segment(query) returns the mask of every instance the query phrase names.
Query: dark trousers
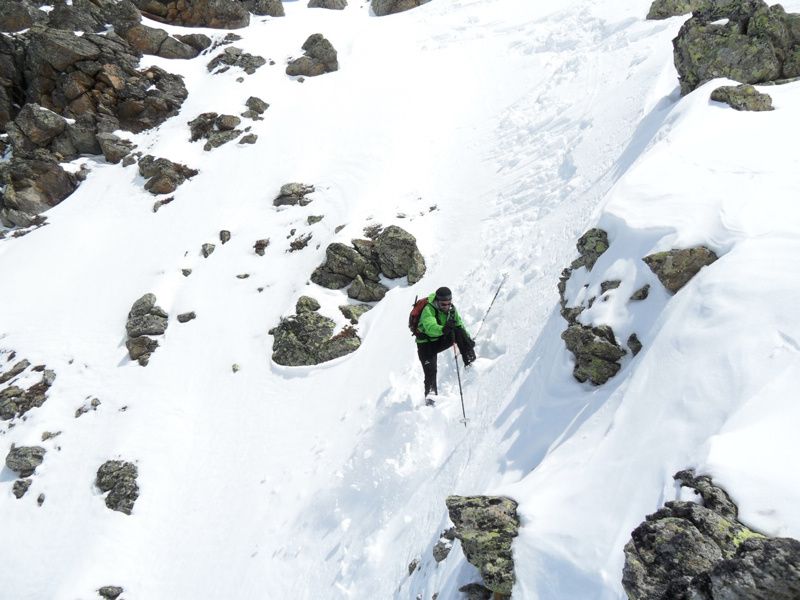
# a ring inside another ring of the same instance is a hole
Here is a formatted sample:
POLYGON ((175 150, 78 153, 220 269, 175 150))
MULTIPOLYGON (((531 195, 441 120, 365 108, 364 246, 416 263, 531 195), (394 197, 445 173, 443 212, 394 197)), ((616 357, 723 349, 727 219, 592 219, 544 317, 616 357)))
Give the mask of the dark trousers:
POLYGON ((429 342, 418 344, 418 356, 424 372, 425 395, 438 393, 437 384, 437 354, 448 349, 455 343, 463 357, 473 356, 473 351, 474 343, 465 333, 462 328, 458 328, 449 336, 445 336, 429 342))

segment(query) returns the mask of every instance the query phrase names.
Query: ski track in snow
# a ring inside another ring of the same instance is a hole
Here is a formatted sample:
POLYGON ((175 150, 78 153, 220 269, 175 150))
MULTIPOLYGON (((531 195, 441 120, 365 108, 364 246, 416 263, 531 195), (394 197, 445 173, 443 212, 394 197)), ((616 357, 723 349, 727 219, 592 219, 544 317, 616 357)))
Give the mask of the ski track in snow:
MULTIPOLYGON (((57 370, 48 403, 0 436, 5 444, 38 444, 42 430, 59 431, 23 500, 11 496, 12 473, 0 473, 6 541, 0 547, 0 586, 18 600, 90 598, 100 585, 121 584, 130 598, 431 598, 459 598, 458 587, 480 578, 456 545, 447 560, 436 565, 430 551, 449 522, 443 500, 450 494, 505 493, 519 500, 523 529, 514 547, 518 582, 513 596, 526 599, 621 598, 622 548, 635 524, 675 494, 670 475, 686 465, 705 468, 738 491, 744 516, 771 533, 800 535, 795 508, 800 486, 774 458, 796 451, 786 416, 798 412, 787 399, 798 364, 800 329, 790 305, 799 284, 780 278, 792 270, 798 230, 792 153, 775 151, 758 161, 730 131, 761 132, 751 115, 722 113, 698 92, 680 100, 670 44, 682 21, 644 22, 649 2, 572 0, 548 7, 521 0, 435 0, 414 10, 377 20, 355 2, 339 13, 287 2, 283 19, 255 18, 237 46, 276 62, 237 82, 241 71, 207 75, 208 54, 191 61, 142 60, 185 76, 190 95, 179 114, 155 130, 132 136, 141 150, 200 169, 156 215, 137 171, 87 158, 93 173, 72 197, 48 213, 49 225, 22 238, 0 241, 0 281, 9 282, 0 310, 0 348, 57 370), (358 326, 364 345, 354 354, 313 369, 272 365, 270 329, 308 292, 341 327, 344 293, 306 284, 329 242, 359 238, 364 225, 398 223, 416 236, 429 268, 425 279, 413 289, 398 281, 358 326), (613 245, 591 272, 576 271, 569 293, 595 294, 603 278, 624 278, 618 292, 586 313, 585 319, 611 323, 620 341, 638 331, 646 349, 600 389, 574 383, 557 308, 557 277, 576 255, 574 240, 598 222, 610 232, 613 245), (421 369, 404 321, 414 298, 447 284, 474 334, 504 275, 507 279, 479 335, 479 361, 462 376, 468 424, 465 428, 452 353, 439 355, 440 402, 423 406, 421 369), (148 290, 171 315, 196 309, 198 320, 170 327, 146 370, 126 360, 123 320, 133 301, 148 290), (208 153, 188 141, 187 121, 204 111, 239 114, 250 94, 270 102, 264 121, 247 122, 260 137, 255 147, 230 144, 208 153), (726 255, 677 296, 669 297, 639 258, 655 250, 706 242, 726 255), (108 511, 92 483, 98 466, 109 457, 137 461, 142 491, 131 517, 108 511), (283 74, 285 62, 314 31, 322 31, 339 51, 340 71, 297 83, 283 74), (288 180, 316 184, 312 205, 276 210, 270 202, 288 180), (769 200, 784 220, 761 214, 748 200, 772 168, 775 182, 769 200), (287 254, 291 229, 314 235, 307 250, 287 254), (647 306, 632 306, 623 300, 644 283, 653 284, 647 306), (747 325, 713 350, 711 342, 739 321, 747 325), (93 396, 103 404, 76 420, 73 412, 93 396), (251 244, 262 237, 272 240, 265 257, 255 256, 251 244), (198 255, 203 242, 218 243, 209 259, 198 255), (218 244, 219 229, 232 230, 231 242, 218 244), (703 153, 704 134, 720 143, 703 153), (305 218, 322 213, 326 219, 310 227, 305 218), (421 567, 409 576, 406 566, 417 557, 421 567), (747 282, 771 298, 768 306, 747 282)), ((799 87, 772 90, 778 108, 764 130, 776 140, 799 87)))

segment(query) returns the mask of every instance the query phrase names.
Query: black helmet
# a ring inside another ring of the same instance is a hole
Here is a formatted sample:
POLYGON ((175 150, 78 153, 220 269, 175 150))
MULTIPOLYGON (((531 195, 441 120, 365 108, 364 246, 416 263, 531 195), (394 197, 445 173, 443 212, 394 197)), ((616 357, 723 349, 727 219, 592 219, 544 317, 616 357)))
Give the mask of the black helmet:
POLYGON ((436 300, 443 300, 447 301, 452 300, 452 295, 451 290, 447 287, 441 287, 436 290, 435 296, 436 300))

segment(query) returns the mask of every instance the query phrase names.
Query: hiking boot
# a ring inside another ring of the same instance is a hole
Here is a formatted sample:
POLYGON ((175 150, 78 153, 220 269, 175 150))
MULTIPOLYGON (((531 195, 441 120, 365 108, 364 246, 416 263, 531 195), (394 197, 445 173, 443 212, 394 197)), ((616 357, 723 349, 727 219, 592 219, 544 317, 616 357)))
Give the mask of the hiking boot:
POLYGON ((436 402, 434 397, 432 396, 427 396, 425 400, 425 405, 431 407, 435 406, 436 402))

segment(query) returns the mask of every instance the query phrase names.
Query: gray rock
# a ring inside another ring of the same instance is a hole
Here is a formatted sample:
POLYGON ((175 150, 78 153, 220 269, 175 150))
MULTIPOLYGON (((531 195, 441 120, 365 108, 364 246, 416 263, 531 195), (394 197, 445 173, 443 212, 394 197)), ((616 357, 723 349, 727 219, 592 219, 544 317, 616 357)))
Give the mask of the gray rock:
POLYGON ((41 492, 37 498, 37 502, 38 506, 42 506, 45 500, 45 494, 41 492))
POLYGON ((146 190, 155 195, 172 193, 183 183, 188 179, 197 175, 198 171, 180 163, 176 163, 164 158, 156 158, 151 155, 145 155, 139 161, 138 167, 141 175, 148 180, 144 186, 146 190))
POLYGON ((146 315, 155 308, 157 299, 155 295, 151 293, 146 293, 136 301, 133 304, 128 316, 131 317, 137 317, 146 315))
POLYGON ((261 115, 269 108, 269 104, 257 97, 251 95, 245 103, 248 108, 248 112, 252 114, 251 118, 261 115))
POLYGON ((15 363, 9 370, 4 372, 0 372, 0 384, 3 384, 12 379, 20 374, 30 366, 30 363, 26 358, 15 363))
POLYGON ((465 596, 464 600, 491 600, 493 596, 493 592, 482 585, 482 584, 476 582, 474 583, 467 584, 459 588, 459 591, 466 595, 465 596))
POLYGON ((269 332, 274 338, 272 359, 278 364, 288 366, 314 365, 334 359, 354 351, 360 346, 360 340, 353 330, 346 329, 335 336, 332 335, 335 325, 334 321, 313 311, 306 311, 281 320, 280 324, 269 332))
POLYGON ((269 246, 270 242, 269 238, 263 239, 255 241, 254 247, 255 253, 264 257, 266 248, 269 246))
POLYGON ((128 336, 132 338, 144 335, 161 335, 166 332, 167 324, 167 318, 152 314, 147 314, 139 317, 130 317, 126 324, 126 329, 128 336))
POLYGON ((617 343, 611 328, 607 326, 590 327, 575 323, 560 335, 565 342, 568 350, 575 356, 575 366, 572 375, 580 382, 590 381, 593 385, 600 385, 604 383, 618 372, 621 366, 616 362, 627 353, 617 343))
POLYGON ((239 141, 240 144, 255 144, 259 137, 255 134, 251 133, 242 137, 239 141))
POLYGON ((21 478, 25 478, 31 476, 35 470, 43 461, 46 451, 45 449, 39 446, 21 446, 17 447, 12 445, 11 449, 6 457, 5 462, 6 466, 11 470, 18 473, 21 478))
POLYGON ((201 254, 204 258, 208 258, 215 250, 215 244, 209 243, 204 243, 201 247, 201 254))
POLYGON ((50 110, 44 108, 35 103, 26 103, 22 108, 14 121, 14 126, 7 125, 7 131, 18 156, 26 158, 31 157, 24 152, 31 152, 37 147, 43 148, 48 146, 52 140, 64 132, 67 124, 64 118, 50 110))
POLYGON ((296 304, 295 311, 298 314, 305 312, 311 312, 316 311, 320 309, 320 305, 318 301, 312 297, 306 296, 301 296, 298 300, 296 304))
POLYGON ((717 260, 717 255, 708 248, 701 246, 700 247, 655 253, 642 259, 657 276, 663 285, 674 294, 687 284, 702 268, 711 264, 717 260))
POLYGON ((12 491, 15 497, 19 499, 25 495, 30 487, 32 483, 32 479, 20 479, 15 481, 13 485, 12 491))
POLYGON ((131 141, 124 140, 113 134, 109 133, 98 133, 96 137, 97 141, 106 160, 114 165, 121 162, 123 158, 131 153, 135 146, 131 141))
POLYGON ((209 48, 212 44, 211 38, 204 34, 199 34, 194 34, 178 35, 174 36, 181 42, 193 48, 199 52, 201 52, 209 48))
POLYGON ((417 557, 409 563, 408 568, 408 572, 409 576, 412 575, 415 570, 419 567, 420 561, 417 557))
POLYGON ((367 312, 372 309, 372 305, 362 304, 350 304, 339 306, 339 309, 345 317, 350 320, 351 324, 358 324, 360 317, 367 312))
POLYGON ((144 16, 160 22, 191 27, 204 27, 222 29, 234 29, 245 27, 249 24, 249 13, 244 5, 233 0, 195 0, 188 2, 177 0, 132 0, 144 16))
POLYGON ((142 366, 146 366, 152 354, 159 345, 158 341, 146 336, 139 336, 127 340, 126 344, 131 360, 137 360, 142 366))
POLYGON ((219 233, 219 238, 221 242, 223 245, 227 243, 231 238, 231 232, 227 230, 221 230, 219 233))
POLYGON ((633 356, 636 356, 641 350, 643 346, 635 333, 632 333, 629 337, 627 341, 627 345, 630 350, 633 356))
POLYGON ((336 10, 343 10, 347 5, 347 0, 309 0, 308 4, 308 8, 320 8, 336 10))
MULTIPOLYGON (((342 276, 348 279, 348 283, 360 275, 364 278, 377 283, 380 274, 378 266, 367 260, 359 253, 354 249, 341 243, 336 242, 329 245, 326 250, 326 261, 321 267, 333 274, 342 276)), ((324 285, 316 281, 312 273, 312 281, 324 285)))
POLYGON ((371 5, 373 13, 377 16, 384 16, 401 12, 414 8, 428 2, 429 0, 371 0, 371 5))
POLYGON ((611 280, 609 281, 603 281, 600 286, 601 294, 603 294, 610 290, 618 288, 621 284, 621 280, 611 280))
POLYGON ((305 42, 302 47, 305 52, 304 56, 289 62, 286 68, 287 75, 296 76, 313 77, 338 70, 338 63, 337 52, 333 46, 323 35, 318 33, 310 36, 305 42))
POLYGON ((98 468, 95 485, 103 492, 108 492, 105 501, 107 508, 130 515, 135 502, 139 495, 139 489, 136 479, 138 475, 138 470, 136 466, 129 462, 117 460, 109 460, 98 468))
POLYGON ((144 295, 135 302, 130 310, 126 324, 126 331, 129 338, 126 343, 130 358, 139 362, 143 367, 147 364, 152 353, 159 345, 157 341, 146 336, 151 335, 161 335, 166 331, 168 324, 168 315, 163 309, 156 305, 156 298, 154 294, 150 293, 144 295))
POLYGON ((646 18, 652 20, 657 20, 670 18, 674 16, 679 16, 688 14, 706 5, 707 0, 654 0, 650 8, 646 18))
POLYGON ((184 276, 187 277, 192 274, 192 269, 187 269, 185 268, 181 270, 181 271, 184 276))
POLYGON ((475 496, 471 497, 449 496, 446 501, 450 517, 455 526, 455 535, 461 542, 461 547, 468 561, 480 571, 485 586, 497 594, 510 595, 515 580, 513 559, 511 549, 512 539, 518 535, 519 521, 516 511, 517 505, 515 501, 505 497, 475 496))
POLYGON ((424 276, 426 269, 425 261, 416 244, 416 239, 411 234, 399 227, 392 225, 383 230, 375 239, 375 250, 379 263, 380 271, 389 278, 407 276, 409 285, 416 283, 424 276))
POLYGON ((266 60, 262 57, 250 54, 245 52, 240 48, 231 46, 225 49, 208 63, 207 68, 208 72, 221 73, 225 72, 232 67, 240 68, 248 74, 253 74, 257 69, 266 64, 266 60))
POLYGON ((796 599, 800 593, 800 542, 787 538, 768 538, 748 528, 737 520, 738 509, 727 493, 705 476, 695 477, 693 471, 682 471, 674 476, 682 485, 694 489, 702 498, 703 504, 679 501, 667 503, 633 531, 631 540, 625 546, 625 565, 622 584, 631 600, 729 600, 736 599, 783 600, 796 599))
POLYGON ((448 540, 439 540, 434 546, 432 550, 432 554, 435 561, 439 563, 445 560, 449 554, 452 548, 452 543, 448 540))
POLYGON ((283 17, 285 14, 284 8, 281 0, 245 0, 245 4, 250 12, 256 15, 261 16, 283 17))
POLYGON ((36 24, 47 20, 47 14, 39 10, 34 6, 24 1, 12 2, 4 3, 3 9, 0 13, 0 32, 18 32, 29 28, 36 24))
POLYGON ((725 77, 744 83, 756 83, 774 80, 780 77, 782 70, 781 62, 772 43, 767 38, 760 36, 750 36, 743 32, 739 22, 732 20, 724 24, 709 22, 696 15, 685 23, 673 41, 674 59, 679 76, 682 94, 687 94, 705 82, 718 77, 725 77))
POLYGON ((580 257, 573 262, 570 267, 573 270, 581 266, 585 266, 587 270, 591 270, 598 259, 609 247, 609 242, 607 233, 603 230, 598 228, 593 228, 584 233, 579 239, 576 245, 579 253, 580 257))
POLYGON ((309 194, 314 193, 315 189, 313 185, 308 185, 297 182, 284 184, 281 188, 280 192, 273 202, 273 206, 298 205, 305 206, 311 202, 311 199, 305 198, 309 194))
POLYGON ((649 294, 650 285, 646 283, 643 287, 634 292, 630 298, 630 300, 635 301, 639 301, 643 300, 647 298, 649 294))
POLYGON ((738 86, 722 86, 716 89, 712 92, 710 97, 713 101, 725 103, 737 110, 744 111, 773 111, 772 100, 768 94, 761 93, 751 85, 743 84, 738 86))
POLYGON ((309 215, 307 218, 307 223, 308 225, 312 225, 319 222, 324 219, 324 215, 309 215))
POLYGON ((353 282, 349 287, 347 291, 349 298, 363 302, 376 302, 381 300, 388 291, 387 287, 379 283, 363 279, 360 275, 357 275, 353 282))
POLYGON ((98 589, 99 595, 107 600, 115 600, 123 593, 124 589, 118 586, 104 586, 98 589))
POLYGON ((37 216, 63 201, 77 189, 79 181, 75 175, 67 172, 58 164, 51 160, 25 159, 13 157, 10 161, 0 162, 0 185, 4 186, 0 195, 0 222, 7 227, 28 227, 35 224, 37 216))
POLYGON ((193 311, 185 313, 182 313, 177 316, 177 320, 181 323, 185 323, 192 320, 196 318, 196 313, 193 311))

